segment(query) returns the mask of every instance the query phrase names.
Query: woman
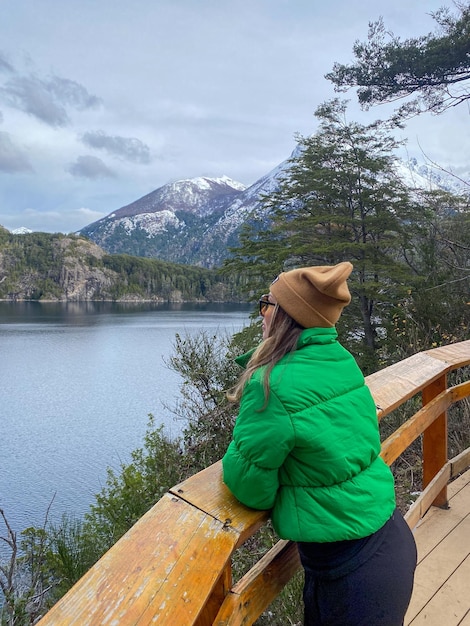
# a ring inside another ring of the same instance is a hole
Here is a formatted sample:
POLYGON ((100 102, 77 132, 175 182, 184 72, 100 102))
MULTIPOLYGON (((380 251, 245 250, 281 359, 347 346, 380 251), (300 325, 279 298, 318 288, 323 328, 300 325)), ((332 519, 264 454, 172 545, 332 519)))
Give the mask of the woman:
POLYGON ((333 266, 308 267, 281 273, 271 286, 270 293, 260 299, 260 312, 263 318, 263 340, 259 347, 238 360, 246 369, 230 397, 241 402, 231 444, 223 459, 224 482, 242 503, 252 508, 271 510, 273 526, 280 537, 298 542, 299 553, 305 573, 304 596, 306 626, 401 626, 411 596, 416 559, 416 549, 412 533, 396 507, 393 476, 380 456, 380 442, 375 403, 353 356, 338 342, 335 324, 351 298, 347 284, 353 265, 346 262, 333 266))

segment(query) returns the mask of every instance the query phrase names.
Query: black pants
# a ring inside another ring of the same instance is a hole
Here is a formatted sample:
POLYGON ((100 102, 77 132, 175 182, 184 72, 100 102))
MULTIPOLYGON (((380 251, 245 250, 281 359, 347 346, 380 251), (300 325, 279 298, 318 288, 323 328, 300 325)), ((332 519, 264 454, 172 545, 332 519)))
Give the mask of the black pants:
POLYGON ((396 510, 393 516, 379 531, 364 539, 324 544, 298 543, 299 553, 305 572, 304 598, 305 610, 305 626, 402 626, 404 618, 411 596, 417 556, 414 538, 400 512, 396 510))

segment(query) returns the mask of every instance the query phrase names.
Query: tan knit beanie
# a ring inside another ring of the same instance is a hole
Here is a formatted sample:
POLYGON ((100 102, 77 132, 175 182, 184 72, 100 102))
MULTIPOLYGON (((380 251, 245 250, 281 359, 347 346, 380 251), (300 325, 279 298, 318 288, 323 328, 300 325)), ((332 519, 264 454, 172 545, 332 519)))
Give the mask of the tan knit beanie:
POLYGON ((333 266, 316 266, 301 268, 282 273, 273 281, 270 290, 280 306, 296 321, 305 328, 334 326, 338 320, 344 307, 350 303, 351 296, 346 282, 354 266, 349 262, 343 262, 333 266))

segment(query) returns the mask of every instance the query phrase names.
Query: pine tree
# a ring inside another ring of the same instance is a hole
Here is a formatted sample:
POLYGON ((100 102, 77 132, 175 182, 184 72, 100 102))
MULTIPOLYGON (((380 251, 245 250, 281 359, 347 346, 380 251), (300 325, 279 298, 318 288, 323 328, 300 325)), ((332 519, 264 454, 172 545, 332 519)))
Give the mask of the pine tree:
POLYGON ((454 17, 446 7, 432 14, 438 26, 438 32, 402 41, 386 29, 382 19, 369 25, 368 40, 364 43, 356 41, 352 50, 357 61, 351 65, 335 63, 331 72, 325 77, 333 82, 338 91, 346 91, 352 87, 358 87, 358 102, 366 109, 376 104, 391 102, 410 96, 416 96, 411 101, 407 102, 398 109, 396 117, 397 121, 424 111, 438 113, 470 99, 469 82, 470 76, 470 2, 454 2, 459 12, 454 17))
POLYGON ((355 265, 350 283, 354 299, 342 320, 343 334, 348 342, 355 341, 355 351, 361 358, 365 370, 377 369, 381 336, 386 336, 390 305, 409 291, 414 273, 408 262, 428 221, 427 211, 414 200, 411 192, 397 175, 393 152, 399 144, 388 132, 386 123, 378 122, 366 126, 346 122, 346 102, 335 100, 321 105, 315 113, 320 122, 319 131, 313 136, 299 138, 299 150, 291 160, 288 172, 278 191, 264 201, 272 216, 271 228, 262 231, 253 226, 245 232, 233 259, 226 264, 234 270, 257 271, 266 291, 275 267, 279 271, 307 265, 327 265, 349 260, 355 265))

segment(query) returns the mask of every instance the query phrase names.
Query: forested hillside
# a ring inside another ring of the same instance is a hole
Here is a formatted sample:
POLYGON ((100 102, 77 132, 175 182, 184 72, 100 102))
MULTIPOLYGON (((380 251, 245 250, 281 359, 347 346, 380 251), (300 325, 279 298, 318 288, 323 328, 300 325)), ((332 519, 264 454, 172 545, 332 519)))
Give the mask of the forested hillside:
POLYGON ((15 235, 0 227, 0 299, 11 300, 92 301, 90 300, 175 302, 182 301, 240 301, 236 281, 215 271, 126 255, 108 255, 98 246, 82 237, 72 235, 37 233, 15 235))

